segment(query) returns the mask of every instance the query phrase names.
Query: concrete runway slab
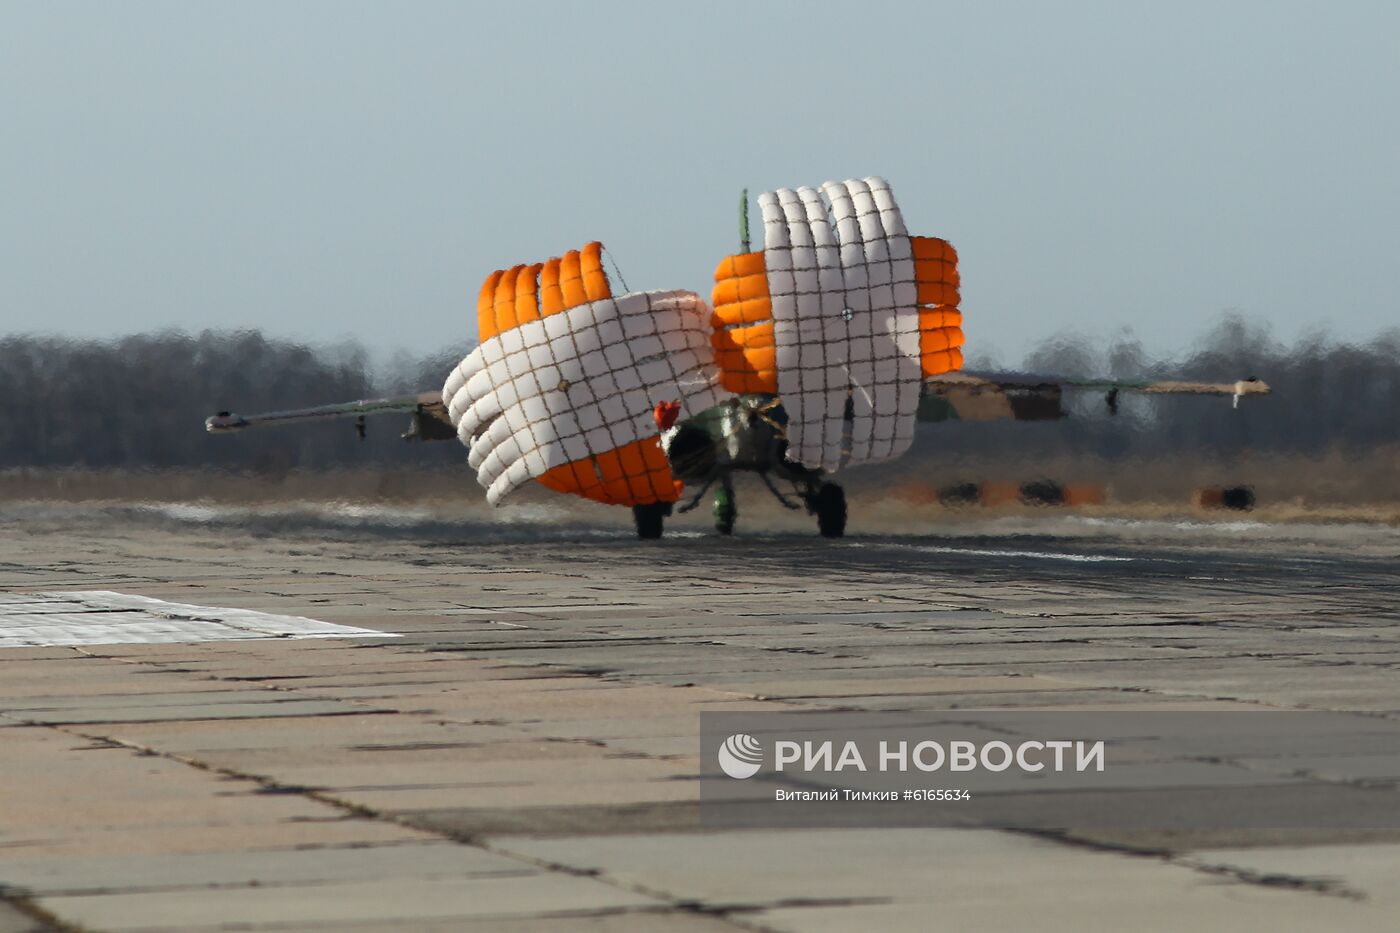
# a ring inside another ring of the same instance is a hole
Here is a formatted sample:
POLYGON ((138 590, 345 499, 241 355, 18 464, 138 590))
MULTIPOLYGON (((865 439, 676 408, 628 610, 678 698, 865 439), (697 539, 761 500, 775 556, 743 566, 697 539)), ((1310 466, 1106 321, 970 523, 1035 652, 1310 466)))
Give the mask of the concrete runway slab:
MULTIPOLYGON (((99 591, 371 630, 358 638, 45 645, 0 649, 0 776, 7 793, 0 821, 0 931, 77 926, 99 930, 295 929, 784 930, 914 929, 1233 930, 1392 930, 1400 837, 1385 829, 1026 833, 941 829, 704 830, 698 817, 698 715, 714 710, 1179 709, 1307 709, 1392 718, 1400 713, 1400 532, 1380 526, 1305 527, 989 519, 925 535, 856 535, 838 543, 786 532, 721 539, 695 534, 640 544, 614 524, 476 521, 454 526, 374 511, 370 519, 171 509, 14 504, 0 508, 0 590, 9 595, 99 591)), ((1324 747, 1299 748, 1298 772, 1311 782, 1395 783, 1385 761, 1335 758, 1324 747)), ((1231 782, 1262 795, 1297 786, 1274 758, 1242 756, 1231 782)))

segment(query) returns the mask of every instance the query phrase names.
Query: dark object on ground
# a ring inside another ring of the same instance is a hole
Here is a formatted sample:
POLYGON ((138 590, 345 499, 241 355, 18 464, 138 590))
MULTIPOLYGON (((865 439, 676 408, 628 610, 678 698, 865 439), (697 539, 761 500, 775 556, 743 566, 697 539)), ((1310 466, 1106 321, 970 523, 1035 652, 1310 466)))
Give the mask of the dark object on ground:
POLYGON ((981 500, 981 489, 978 483, 971 482, 962 482, 946 486, 938 491, 938 500, 943 506, 975 505, 981 500))
POLYGON ((1037 480, 1024 483, 1020 488, 1021 501, 1028 505, 1056 506, 1065 504, 1065 490, 1062 485, 1050 480, 1037 480))
POLYGON ((1257 501, 1252 486, 1241 485, 1228 487, 1207 487, 1197 490, 1193 498, 1193 505, 1198 508, 1207 509, 1226 509, 1244 511, 1252 510, 1257 501))

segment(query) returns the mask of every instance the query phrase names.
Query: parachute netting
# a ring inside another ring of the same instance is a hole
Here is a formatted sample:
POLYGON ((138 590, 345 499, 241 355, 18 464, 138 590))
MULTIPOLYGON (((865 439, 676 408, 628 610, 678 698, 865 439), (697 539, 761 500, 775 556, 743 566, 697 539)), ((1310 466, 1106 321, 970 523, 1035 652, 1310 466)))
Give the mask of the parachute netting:
POLYGON ((447 409, 492 504, 532 478, 550 488, 613 504, 630 505, 676 501, 681 490, 659 445, 653 410, 658 403, 680 401, 683 419, 713 406, 724 396, 709 341, 709 309, 699 295, 684 291, 637 292, 614 297, 601 264, 601 244, 595 242, 547 262, 495 272, 483 283, 478 303, 480 343, 450 374, 442 390, 447 409))
POLYGON ((758 200, 764 225, 764 251, 726 257, 716 270, 712 341, 724 388, 731 391, 777 394, 787 413, 788 459, 810 468, 826 470, 898 457, 911 445, 923 378, 960 368, 962 341, 956 253, 945 240, 909 236, 889 186, 879 177, 764 193, 758 200))

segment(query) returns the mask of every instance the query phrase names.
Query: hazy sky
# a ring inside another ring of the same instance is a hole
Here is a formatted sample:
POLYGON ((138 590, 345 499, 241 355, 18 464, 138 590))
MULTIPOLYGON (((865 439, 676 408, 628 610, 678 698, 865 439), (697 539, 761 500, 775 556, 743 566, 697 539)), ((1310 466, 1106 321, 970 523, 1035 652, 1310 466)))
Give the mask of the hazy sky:
POLYGON ((1103 334, 1127 325, 1154 350, 1179 349, 1229 308, 1269 321, 1284 339, 1317 324, 1354 340, 1400 324, 1396 269, 1400 232, 1400 5, 1392 3, 759 3, 79 3, 0 0, 0 330, 98 337, 153 328, 260 327, 273 334, 423 351, 470 339, 478 284, 494 267, 542 259, 597 237, 609 247, 631 288, 709 288, 716 261, 737 248, 737 193, 877 173, 891 180, 912 232, 948 237, 961 251, 968 347, 1015 361, 1035 341, 1064 330, 1103 334))

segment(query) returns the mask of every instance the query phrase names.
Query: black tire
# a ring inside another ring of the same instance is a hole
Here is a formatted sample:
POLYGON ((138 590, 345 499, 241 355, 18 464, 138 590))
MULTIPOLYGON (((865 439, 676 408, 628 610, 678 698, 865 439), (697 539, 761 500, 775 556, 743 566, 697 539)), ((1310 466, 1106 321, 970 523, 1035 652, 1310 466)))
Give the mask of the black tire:
POLYGON ((819 531, 823 537, 838 538, 843 536, 847 521, 847 508, 843 487, 833 483, 824 483, 812 498, 812 510, 816 513, 819 531))
POLYGON ((639 539, 659 539, 663 536, 664 528, 664 519, 671 511, 670 503, 652 503, 632 507, 635 528, 639 539))
POLYGON ((727 487, 722 487, 715 491, 713 511, 716 529, 720 535, 732 535, 737 517, 737 507, 733 490, 727 487))

